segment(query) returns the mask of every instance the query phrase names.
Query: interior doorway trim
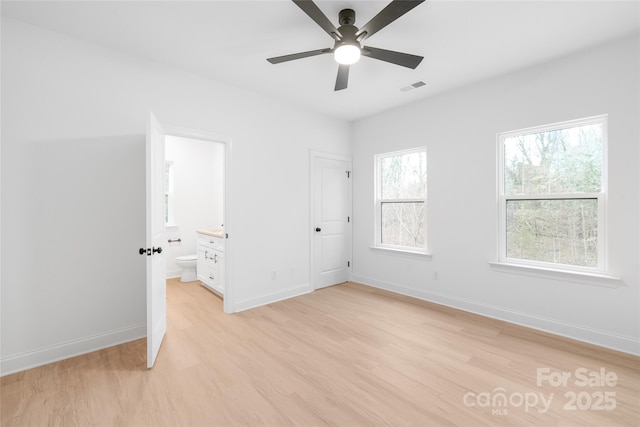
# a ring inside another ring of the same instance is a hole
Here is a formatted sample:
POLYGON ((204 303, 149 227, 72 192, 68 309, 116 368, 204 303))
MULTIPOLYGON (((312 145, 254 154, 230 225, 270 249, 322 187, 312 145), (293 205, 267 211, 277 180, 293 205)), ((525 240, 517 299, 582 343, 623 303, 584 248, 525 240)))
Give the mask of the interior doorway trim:
POLYGON ((182 127, 169 125, 163 125, 166 134, 172 136, 188 138, 224 144, 225 151, 224 168, 224 187, 223 205, 224 231, 226 235, 225 244, 224 271, 225 269, 225 290, 223 300, 224 313, 231 313, 235 312, 235 289, 233 283, 233 273, 229 266, 233 264, 229 260, 233 259, 233 247, 232 238, 233 234, 232 221, 229 216, 230 208, 230 199, 229 194, 231 173, 232 143, 232 139, 227 136, 205 131, 182 127))

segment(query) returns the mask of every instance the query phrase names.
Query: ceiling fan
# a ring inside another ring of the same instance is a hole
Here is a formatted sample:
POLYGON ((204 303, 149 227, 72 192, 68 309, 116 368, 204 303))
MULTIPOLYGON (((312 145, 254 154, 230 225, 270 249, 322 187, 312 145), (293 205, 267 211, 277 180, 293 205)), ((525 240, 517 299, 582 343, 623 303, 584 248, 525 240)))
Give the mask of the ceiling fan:
POLYGON ((339 28, 336 28, 326 16, 312 0, 291 0, 299 7, 315 22, 335 40, 333 48, 326 48, 275 57, 266 59, 271 63, 275 64, 318 55, 332 53, 339 66, 335 87, 335 91, 346 89, 348 82, 349 66, 358 61, 361 55, 413 69, 419 65, 424 57, 362 45, 364 41, 402 16, 426 0, 393 0, 366 24, 359 29, 355 25, 355 11, 351 9, 342 9, 339 14, 339 28))

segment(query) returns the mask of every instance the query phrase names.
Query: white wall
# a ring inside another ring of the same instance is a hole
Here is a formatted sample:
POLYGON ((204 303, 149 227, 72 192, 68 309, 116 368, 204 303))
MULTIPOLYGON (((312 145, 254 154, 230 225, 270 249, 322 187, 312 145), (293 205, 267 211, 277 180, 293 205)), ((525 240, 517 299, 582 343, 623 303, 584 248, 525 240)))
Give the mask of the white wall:
POLYGON ((639 212, 638 162, 639 148, 639 49, 637 36, 569 57, 470 86, 358 121, 353 125, 354 163, 354 279, 369 284, 634 353, 640 353, 638 216, 639 212), (500 272, 490 269, 489 262, 496 260, 497 211, 496 196, 496 133, 605 113, 609 115, 609 255, 611 272, 624 280, 618 288, 610 288, 500 272), (431 261, 382 253, 368 249, 373 240, 373 159, 375 154, 424 145, 428 148, 428 244, 433 254, 431 261), (437 270, 440 280, 432 280, 437 270))
POLYGON ((229 234, 228 276, 233 280, 236 310, 309 291, 309 150, 350 154, 350 124, 296 108, 171 68, 2 17, 2 95, 2 196, 1 358, 3 374, 146 335, 145 260, 136 251, 145 244, 144 133, 150 109, 165 124, 228 136, 232 140, 227 227, 229 234), (270 270, 287 271, 290 265, 297 265, 297 275, 279 274, 277 280, 271 280, 270 270))
POLYGON ((214 142, 168 135, 165 139, 165 160, 172 162, 174 185, 174 224, 166 229, 166 241, 180 239, 181 242, 166 243, 166 269, 167 277, 175 277, 180 276, 181 270, 175 263, 175 257, 186 255, 195 255, 197 251, 197 230, 220 228, 223 223, 224 181, 224 144, 214 142))
POLYGON ((1 282, 1 368, 3 374, 145 335, 145 260, 136 253, 145 242, 144 162, 144 132, 149 110, 153 110, 163 123, 225 135, 233 139, 227 221, 231 251, 227 268, 234 285, 234 307, 240 309, 309 291, 309 150, 349 155, 353 138, 354 172, 354 276, 363 282, 638 353, 639 210, 638 39, 627 39, 585 53, 451 92, 350 125, 177 70, 3 18, 2 35, 1 282), (496 255, 495 196, 496 132, 604 113, 609 113, 610 211, 610 254, 612 271, 623 278, 623 285, 614 289, 495 272, 487 265, 496 255), (429 161, 429 243, 434 255, 432 262, 377 253, 368 249, 372 237, 373 154, 426 144, 429 161), (286 272, 294 264, 298 275, 278 274, 278 280, 271 280, 271 270, 286 272), (433 270, 440 273, 440 281, 431 280, 433 270))

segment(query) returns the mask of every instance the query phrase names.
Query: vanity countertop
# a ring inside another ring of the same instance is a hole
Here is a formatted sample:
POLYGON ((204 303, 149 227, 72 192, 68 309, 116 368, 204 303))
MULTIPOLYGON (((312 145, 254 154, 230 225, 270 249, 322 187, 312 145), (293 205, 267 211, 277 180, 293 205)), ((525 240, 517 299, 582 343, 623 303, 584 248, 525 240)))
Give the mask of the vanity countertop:
POLYGON ((199 229, 201 230, 197 230, 197 233, 203 234, 211 236, 220 238, 224 238, 224 230, 222 229, 199 229))

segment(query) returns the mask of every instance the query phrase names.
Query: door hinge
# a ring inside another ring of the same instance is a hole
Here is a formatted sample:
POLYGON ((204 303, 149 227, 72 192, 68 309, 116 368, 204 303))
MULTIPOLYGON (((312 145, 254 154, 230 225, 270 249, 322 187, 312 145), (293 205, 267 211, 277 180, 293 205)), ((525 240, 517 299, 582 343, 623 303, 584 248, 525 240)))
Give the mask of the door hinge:
POLYGON ((350 261, 348 261, 347 265, 348 263, 348 267, 350 267, 350 261))
POLYGON ((349 224, 350 220, 350 216, 347 217, 347 221, 349 224))
POLYGON ((351 171, 346 171, 347 177, 350 178, 351 171))

